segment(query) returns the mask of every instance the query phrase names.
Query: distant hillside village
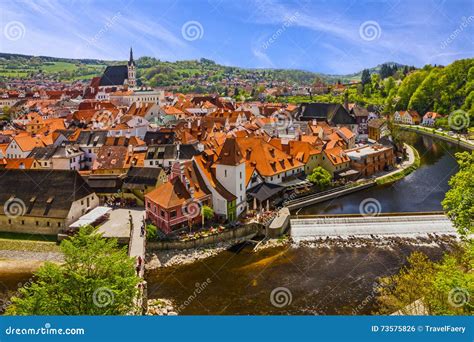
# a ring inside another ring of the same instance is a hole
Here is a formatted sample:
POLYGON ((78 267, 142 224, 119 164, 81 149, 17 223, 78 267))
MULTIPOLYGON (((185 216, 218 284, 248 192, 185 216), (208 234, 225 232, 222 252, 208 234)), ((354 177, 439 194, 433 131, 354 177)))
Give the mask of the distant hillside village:
MULTIPOLYGON (((102 76, 93 78, 88 86, 55 85, 50 88, 30 86, 15 90, 13 84, 0 95, 0 107, 8 107, 9 119, 0 123, 0 231, 40 234, 70 234, 89 213, 102 206, 143 208, 147 222, 159 228, 162 235, 172 234, 203 222, 201 207, 210 207, 214 221, 229 225, 251 217, 263 217, 280 206, 283 199, 313 189, 308 177, 319 167, 327 171, 334 184, 344 184, 370 178, 393 169, 404 156, 404 150, 391 139, 388 119, 357 104, 297 103, 239 102, 232 98, 213 95, 172 93, 164 90, 137 87, 135 63, 131 49, 127 64, 107 67, 102 76), (192 215, 193 205, 199 210, 192 215)), ((413 111, 394 112, 393 120, 406 124, 433 126, 440 114, 429 112, 422 116, 413 111)))

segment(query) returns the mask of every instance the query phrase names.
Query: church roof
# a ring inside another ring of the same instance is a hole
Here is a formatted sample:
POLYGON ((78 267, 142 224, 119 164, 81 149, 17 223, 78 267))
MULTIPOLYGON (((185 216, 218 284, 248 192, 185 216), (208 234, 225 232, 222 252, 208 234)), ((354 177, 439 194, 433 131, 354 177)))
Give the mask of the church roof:
POLYGON ((128 77, 128 70, 127 65, 118 65, 114 66, 107 66, 100 80, 100 86, 122 86, 128 77))
POLYGON ((346 124, 356 124, 355 118, 351 116, 347 110, 341 104, 325 103, 301 103, 299 110, 299 114, 298 116, 300 120, 324 120, 329 123, 333 125, 346 124))

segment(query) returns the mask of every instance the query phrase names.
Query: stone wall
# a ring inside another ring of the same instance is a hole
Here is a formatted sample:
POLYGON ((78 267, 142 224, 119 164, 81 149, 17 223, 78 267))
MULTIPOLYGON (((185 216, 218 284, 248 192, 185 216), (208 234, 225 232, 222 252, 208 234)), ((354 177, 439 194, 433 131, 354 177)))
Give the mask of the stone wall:
POLYGON ((400 128, 405 130, 417 132, 431 137, 440 139, 457 145, 469 150, 474 150, 474 146, 473 145, 461 140, 459 140, 455 137, 448 137, 444 135, 440 134, 436 134, 422 129, 412 128, 413 127, 400 126, 400 128))
POLYGON ((60 229, 64 227, 65 224, 64 219, 53 218, 35 217, 23 216, 13 217, 9 217, 4 215, 0 215, 0 232, 8 232, 29 234, 50 235, 57 235, 60 229))
POLYGON ((192 249, 215 244, 236 239, 251 239, 259 233, 261 228, 260 225, 254 223, 231 229, 226 230, 218 234, 189 241, 169 241, 147 242, 147 250, 177 250, 192 249))

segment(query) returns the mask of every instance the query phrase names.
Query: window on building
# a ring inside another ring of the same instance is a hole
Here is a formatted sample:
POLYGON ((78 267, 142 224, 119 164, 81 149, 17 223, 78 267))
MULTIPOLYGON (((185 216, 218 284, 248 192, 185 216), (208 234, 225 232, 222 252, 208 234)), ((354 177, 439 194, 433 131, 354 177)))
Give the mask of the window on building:
POLYGON ((225 177, 227 177, 227 170, 225 170, 224 175, 225 173, 225 177))
POLYGON ((170 212, 170 218, 175 218, 177 214, 176 211, 177 210, 174 210, 170 212))

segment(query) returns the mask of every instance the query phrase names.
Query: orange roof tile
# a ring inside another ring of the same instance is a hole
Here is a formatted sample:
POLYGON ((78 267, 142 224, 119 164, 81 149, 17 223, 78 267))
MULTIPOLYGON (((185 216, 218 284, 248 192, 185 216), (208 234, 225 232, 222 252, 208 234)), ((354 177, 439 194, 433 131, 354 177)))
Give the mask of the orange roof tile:
POLYGON ((160 185, 155 189, 148 193, 145 197, 157 204, 162 208, 169 209, 181 206, 185 204, 187 200, 191 198, 190 194, 187 190, 185 186, 179 178, 180 177, 176 177, 169 181, 160 185))

